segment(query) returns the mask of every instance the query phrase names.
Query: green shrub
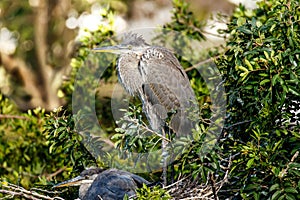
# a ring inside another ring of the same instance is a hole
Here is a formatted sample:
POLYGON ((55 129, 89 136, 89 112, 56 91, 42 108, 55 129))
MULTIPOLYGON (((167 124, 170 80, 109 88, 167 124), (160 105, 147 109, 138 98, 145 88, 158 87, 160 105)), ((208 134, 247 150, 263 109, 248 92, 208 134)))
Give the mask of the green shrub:
POLYGON ((225 32, 229 35, 224 54, 216 61, 226 81, 226 91, 228 95, 228 110, 227 127, 224 132, 226 139, 222 144, 223 152, 229 154, 237 154, 233 162, 230 179, 226 196, 237 195, 238 198, 249 199, 300 199, 299 169, 300 159, 297 153, 300 148, 300 123, 299 113, 294 112, 300 110, 300 76, 300 60, 299 56, 300 42, 300 8, 299 1, 277 0, 260 1, 257 9, 248 10, 241 6, 236 9, 225 32))
POLYGON ((45 111, 39 108, 32 110, 28 110, 27 113, 23 113, 19 112, 13 103, 0 94, 0 111, 1 115, 0 134, 0 176, 3 181, 8 181, 15 184, 19 184, 25 187, 29 187, 33 186, 33 183, 41 183, 46 184, 48 180, 52 180, 50 174, 57 170, 62 165, 59 165, 60 161, 64 159, 64 156, 60 154, 49 155, 47 140, 43 135, 43 131, 46 119, 45 118, 45 111))

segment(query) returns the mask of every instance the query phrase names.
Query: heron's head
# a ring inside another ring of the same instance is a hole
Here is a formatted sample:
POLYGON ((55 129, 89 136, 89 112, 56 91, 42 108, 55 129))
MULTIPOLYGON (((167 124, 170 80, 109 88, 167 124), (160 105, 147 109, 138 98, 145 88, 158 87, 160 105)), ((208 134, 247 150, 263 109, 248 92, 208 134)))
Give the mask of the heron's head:
POLYGON ((145 49, 149 47, 149 44, 146 43, 142 36, 135 33, 128 33, 123 36, 123 41, 121 44, 113 46, 109 46, 101 47, 93 49, 93 51, 98 52, 107 52, 117 54, 121 54, 119 55, 130 53, 134 53, 138 54, 143 52, 145 49))
POLYGON ((92 183, 99 174, 105 170, 98 168, 90 168, 81 172, 80 175, 72 179, 65 181, 54 186, 52 187, 55 188, 71 186, 81 186, 85 184, 87 185, 91 185, 92 183))

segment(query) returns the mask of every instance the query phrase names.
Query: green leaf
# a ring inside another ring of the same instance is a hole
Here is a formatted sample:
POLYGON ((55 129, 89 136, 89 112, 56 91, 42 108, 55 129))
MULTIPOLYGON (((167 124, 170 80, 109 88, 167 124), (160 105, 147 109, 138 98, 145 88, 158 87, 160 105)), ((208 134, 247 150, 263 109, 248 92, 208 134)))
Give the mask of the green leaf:
POLYGON ((288 91, 295 95, 300 96, 300 93, 296 90, 297 89, 291 86, 289 86, 288 89, 288 91))
POLYGON ((259 76, 265 77, 269 77, 269 74, 265 73, 259 73, 259 76))
POLYGON ((283 139, 279 140, 279 141, 275 143, 274 147, 272 149, 273 152, 277 151, 278 147, 283 143, 283 139))
POLYGON ((292 194, 288 194, 290 193, 286 194, 286 196, 285 196, 287 200, 296 200, 296 197, 292 194))
POLYGON ((237 69, 239 69, 243 71, 248 73, 249 72, 247 68, 242 66, 237 66, 237 69))
POLYGON ((246 59, 245 58, 245 63, 248 67, 251 72, 253 69, 253 67, 250 62, 246 59))
POLYGON ((286 196, 287 195, 283 195, 279 197, 278 200, 284 200, 286 196))
POLYGON ((257 187, 257 184, 250 184, 246 186, 245 189, 246 190, 253 190, 257 189, 258 185, 257 187))
POLYGON ((249 168, 253 165, 253 164, 255 160, 255 158, 252 158, 248 160, 246 165, 248 169, 249 168))
POLYGON ((239 17, 237 20, 237 25, 240 26, 244 25, 246 23, 246 19, 242 17, 239 17))
POLYGON ((269 31, 272 32, 273 32, 273 31, 276 26, 275 22, 271 27, 269 31))
POLYGON ((279 184, 277 183, 275 184, 270 187, 270 191, 276 190, 279 189, 279 184))
POLYGON ((283 192, 281 190, 277 190, 272 196, 271 199, 273 200, 277 200, 281 194, 283 192))
POLYGON ((123 134, 115 134, 110 138, 113 140, 117 140, 123 137, 125 135, 123 134))
POLYGON ((276 86, 275 85, 277 82, 279 75, 280 74, 275 74, 272 78, 272 86, 276 86))
POLYGON ((295 188, 291 187, 287 187, 289 188, 284 188, 284 191, 288 193, 298 193, 298 192, 295 188))
POLYGON ((244 27, 240 27, 236 29, 238 30, 245 34, 253 34, 253 32, 249 29, 244 27))
POLYGON ((265 79, 259 83, 261 84, 259 85, 263 85, 271 81, 269 79, 265 79))
POLYGON ((264 51, 263 52, 267 60, 271 59, 270 58, 268 52, 264 51))

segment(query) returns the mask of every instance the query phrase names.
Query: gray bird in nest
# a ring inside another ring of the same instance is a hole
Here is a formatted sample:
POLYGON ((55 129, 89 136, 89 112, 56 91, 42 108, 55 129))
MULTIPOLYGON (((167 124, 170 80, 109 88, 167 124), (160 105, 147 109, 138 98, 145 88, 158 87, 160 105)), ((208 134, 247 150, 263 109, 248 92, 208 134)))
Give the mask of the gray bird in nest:
POLYGON ((91 168, 85 170, 81 172, 79 176, 56 185, 53 187, 56 188, 70 186, 80 186, 79 191, 79 198, 82 200, 122 200, 126 194, 129 197, 135 195, 136 189, 140 187, 144 184, 149 185, 150 182, 139 176, 129 172, 121 170, 115 169, 110 169, 106 170, 99 168, 91 168))

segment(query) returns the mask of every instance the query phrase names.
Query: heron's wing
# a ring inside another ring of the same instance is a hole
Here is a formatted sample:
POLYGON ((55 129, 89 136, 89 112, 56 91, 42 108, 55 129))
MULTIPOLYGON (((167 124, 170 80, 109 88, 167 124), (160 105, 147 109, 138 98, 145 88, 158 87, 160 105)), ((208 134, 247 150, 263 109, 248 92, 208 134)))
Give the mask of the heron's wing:
POLYGON ((115 169, 111 169, 103 172, 97 176, 97 177, 92 184, 87 192, 87 193, 84 198, 84 200, 99 200, 98 195, 103 199, 108 200, 122 200, 125 194, 129 196, 131 196, 135 194, 135 190, 137 186, 132 174, 128 172, 120 170, 115 169))
POLYGON ((180 101, 179 99, 174 92, 174 91, 170 90, 170 88, 163 84, 155 83, 144 83, 142 87, 143 93, 145 100, 145 108, 151 106, 152 111, 148 111, 149 116, 153 111, 153 115, 154 114, 158 115, 160 119, 166 119, 168 115, 168 113, 172 111, 176 111, 180 106, 180 101))
POLYGON ((129 175, 122 173, 122 171, 115 169, 111 169, 103 172, 99 174, 90 187, 87 192, 84 198, 84 200, 99 200, 98 196, 99 196, 103 199, 108 200, 122 200, 125 194, 129 195, 130 196, 135 194, 136 185, 132 178, 129 175))
POLYGON ((135 182, 138 188, 141 187, 142 187, 143 184, 147 184, 146 185, 150 184, 150 182, 140 176, 139 176, 135 174, 131 174, 131 177, 135 182))
POLYGON ((127 171, 120 170, 116 169, 110 169, 110 171, 115 171, 113 172, 123 177, 125 181, 126 179, 129 180, 129 179, 135 183, 137 187, 143 186, 142 185, 143 183, 148 184, 150 184, 150 182, 140 176, 137 175, 129 172, 127 171))
POLYGON ((158 48, 153 50, 143 57, 139 66, 144 80, 142 93, 144 100, 145 111, 153 129, 158 129, 161 125, 169 112, 175 112, 175 113, 171 120, 170 125, 178 134, 185 132, 193 126, 188 117, 187 109, 194 105, 196 98, 190 84, 188 77, 176 58, 171 52, 163 48, 158 48))
POLYGON ((150 93, 149 95, 150 99, 155 103, 159 102, 168 109, 169 105, 173 105, 177 107, 185 107, 190 106, 190 102, 196 100, 195 95, 190 85, 187 75, 177 59, 170 51, 164 48, 155 48, 149 52, 143 55, 139 65, 140 71, 143 78, 143 85, 149 85, 149 89, 151 89, 156 97, 152 97, 150 93), (157 52, 159 53, 152 53, 157 52))

